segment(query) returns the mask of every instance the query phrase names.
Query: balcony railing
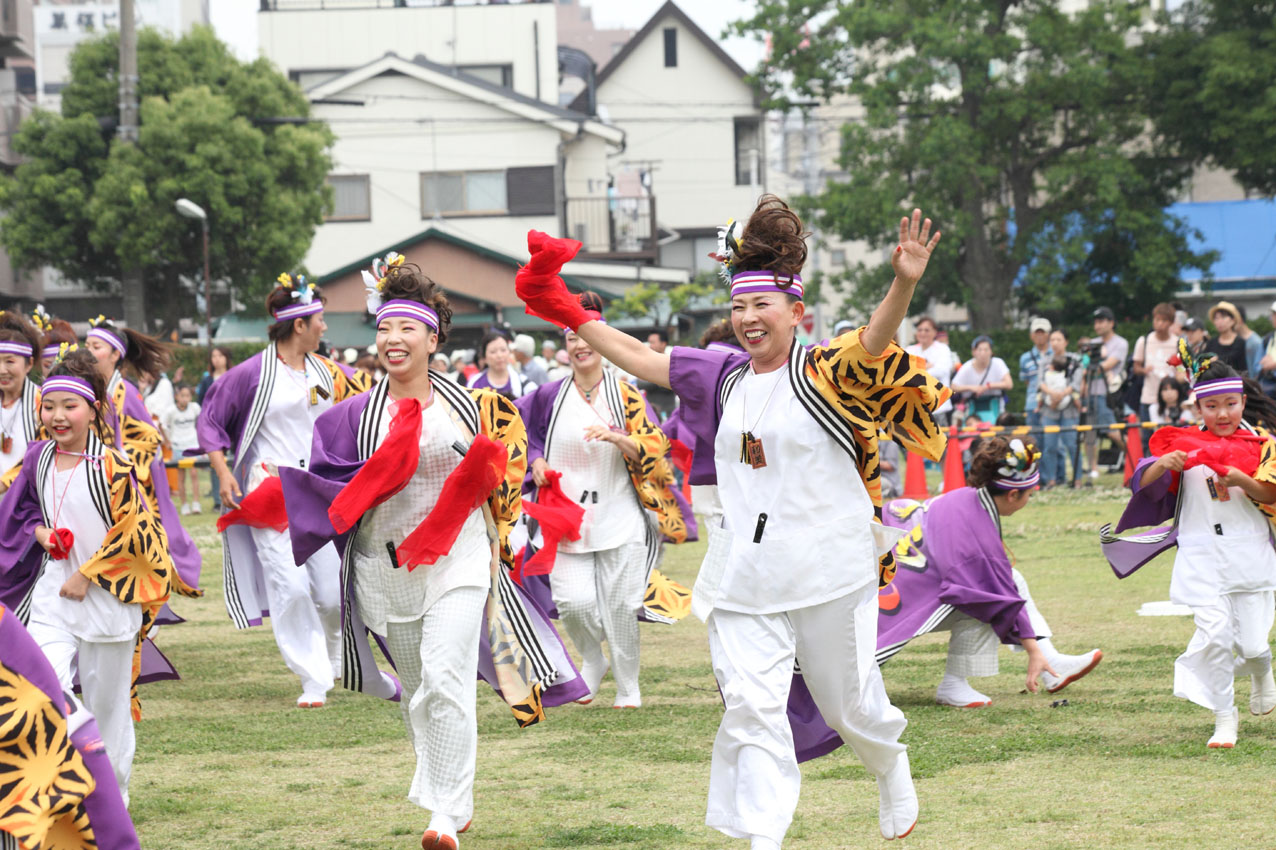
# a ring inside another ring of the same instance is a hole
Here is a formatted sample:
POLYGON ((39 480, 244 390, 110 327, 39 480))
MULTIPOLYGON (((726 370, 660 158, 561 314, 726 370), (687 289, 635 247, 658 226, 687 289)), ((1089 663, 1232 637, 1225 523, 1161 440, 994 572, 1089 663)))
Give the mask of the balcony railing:
POLYGON ((565 220, 567 234, 583 243, 581 255, 594 259, 613 259, 658 261, 656 205, 654 197, 609 197, 605 198, 568 198, 565 202, 565 220))
POLYGON ((483 6, 554 2, 552 0, 260 0, 260 11, 264 12, 398 8, 423 7, 483 6))

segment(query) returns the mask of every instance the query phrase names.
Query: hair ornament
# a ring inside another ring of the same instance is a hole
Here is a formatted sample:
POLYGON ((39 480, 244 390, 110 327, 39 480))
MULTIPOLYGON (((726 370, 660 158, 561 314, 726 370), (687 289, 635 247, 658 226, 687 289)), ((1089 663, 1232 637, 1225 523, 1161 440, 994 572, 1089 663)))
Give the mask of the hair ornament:
POLYGON ((736 261, 740 251, 740 242, 743 236, 743 224, 733 218, 727 221, 726 225, 718 227, 718 240, 717 251, 707 255, 721 264, 719 272, 725 283, 730 284, 735 270, 736 261))
POLYGON ((109 320, 102 314, 100 314, 96 317, 89 320, 89 323, 92 328, 97 328, 104 324, 109 323, 109 320))
POLYGON ((32 322, 41 333, 46 333, 52 329, 53 318, 46 310, 43 304, 37 304, 32 314, 32 322))
POLYGON ((407 258, 396 252, 389 252, 384 259, 374 258, 371 265, 371 270, 361 270, 361 276, 365 286, 367 312, 376 314, 382 303, 381 293, 391 269, 402 266, 407 258))
POLYGON ((1183 367, 1186 373, 1189 385, 1195 387, 1199 380, 1200 375, 1211 365, 1216 358, 1213 354, 1202 353, 1198 354, 1193 354, 1185 338, 1179 337, 1177 353, 1171 356, 1166 363, 1170 365, 1183 367))
POLYGON ((1039 462, 1042 457, 1042 452, 1034 446, 1031 450, 1019 437, 1010 441, 1003 465, 997 469, 997 477, 991 485, 999 489, 1011 490, 1030 489, 1039 483, 1039 462))
POLYGON ((61 364, 71 352, 78 351, 78 344, 74 343, 70 343, 62 342, 58 348, 58 352, 50 369, 55 368, 61 364))

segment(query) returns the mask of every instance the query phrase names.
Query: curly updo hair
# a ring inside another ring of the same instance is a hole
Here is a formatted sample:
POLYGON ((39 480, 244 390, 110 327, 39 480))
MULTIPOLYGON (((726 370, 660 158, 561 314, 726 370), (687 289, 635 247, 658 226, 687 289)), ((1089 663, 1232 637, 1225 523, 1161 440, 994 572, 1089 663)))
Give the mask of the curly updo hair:
POLYGON ((800 274, 809 254, 805 240, 810 235, 797 214, 780 198, 772 194, 762 195, 743 230, 734 264, 736 271, 770 271, 775 275, 777 284, 783 287, 786 283, 781 278, 800 274))
MULTIPOLYGON (((966 476, 968 485, 975 488, 987 487, 999 479, 998 469, 1005 465, 1007 456, 1010 452, 1010 441, 1004 437, 995 435, 982 439, 973 451, 969 471, 966 476)), ((1036 451, 1036 444, 1028 438, 1020 438, 1030 454, 1036 451)))
POLYGON ((97 434, 104 442, 111 443, 112 437, 104 413, 106 408, 107 394, 106 381, 99 372, 96 357, 86 349, 81 347, 68 353, 62 360, 51 368, 47 377, 68 376, 82 379, 89 384, 98 403, 95 409, 93 425, 97 434))
POLYGON ((1259 425, 1270 431, 1276 431, 1276 401, 1265 394, 1258 384, 1248 377, 1242 377, 1236 370, 1220 359, 1214 358, 1199 374, 1196 382, 1242 378, 1245 396, 1244 420, 1252 425, 1259 425))
POLYGON ((27 358, 33 362, 38 360, 40 351, 42 347, 40 334, 32 324, 22 315, 12 311, 0 311, 0 341, 23 343, 31 346, 33 350, 32 358, 27 358))
POLYGON ((442 287, 412 262, 390 267, 383 282, 381 292, 383 301, 398 300, 412 301, 426 305, 433 309, 439 318, 438 341, 441 346, 446 341, 453 313, 442 287))
POLYGON ((710 344, 716 342, 740 346, 730 319, 722 319, 707 327, 700 339, 700 347, 705 348, 710 344))

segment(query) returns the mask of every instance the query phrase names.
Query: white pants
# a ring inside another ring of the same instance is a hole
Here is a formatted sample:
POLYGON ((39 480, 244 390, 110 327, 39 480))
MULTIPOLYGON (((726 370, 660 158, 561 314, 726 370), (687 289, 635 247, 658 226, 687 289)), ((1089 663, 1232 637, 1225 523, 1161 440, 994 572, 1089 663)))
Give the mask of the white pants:
POLYGON ((558 553, 550 577, 552 594, 560 619, 577 650, 586 662, 602 663, 602 642, 606 640, 610 652, 612 669, 619 697, 639 697, 639 628, 637 618, 645 591, 645 545, 639 541, 608 550, 586 553, 558 553))
POLYGON ((1269 636, 1273 625, 1276 600, 1272 591, 1222 593, 1214 605, 1192 607, 1196 630, 1186 650, 1175 660, 1174 695, 1215 711, 1229 710, 1234 704, 1234 679, 1236 675, 1263 674, 1272 666, 1269 636))
POLYGON ((403 623, 387 623, 387 645, 403 685, 402 712, 418 762, 408 796, 411 801, 432 812, 450 816, 462 825, 472 817, 477 738, 476 695, 478 651, 488 592, 484 588, 464 587, 447 591, 419 620, 403 623))
MULTIPOLYGON (((999 640, 991 626, 955 610, 935 630, 950 630, 950 636, 945 673, 963 678, 992 676, 999 672, 998 656, 999 640)), ((1049 639, 1053 635, 1047 623, 1031 596, 1025 577, 1015 568, 1012 575, 1020 596, 1025 599, 1025 609, 1037 639, 1049 639)), ((1012 650, 1021 651, 1023 647, 1012 644, 1012 650)))
POLYGON ((86 641, 57 626, 33 621, 28 629, 32 637, 41 648, 54 670, 63 689, 70 693, 78 671, 84 705, 96 718, 103 742, 126 805, 128 801, 128 788, 135 751, 135 736, 131 706, 132 664, 135 646, 134 640, 101 643, 86 641))
POLYGON ((874 656, 877 627, 877 588, 873 585, 823 604, 777 614, 760 615, 714 610, 708 622, 712 663, 726 708, 714 743, 706 824, 736 838, 762 836, 780 843, 790 826, 798 799, 801 779, 787 709, 795 658, 822 717, 875 775, 889 772, 906 748, 898 740, 907 722, 902 712, 890 703, 874 656))
POLYGON ((282 656, 289 669, 301 678, 303 696, 320 697, 327 693, 341 673, 340 637, 340 559, 331 543, 324 546, 301 567, 295 564, 288 532, 251 528, 252 538, 263 568, 271 626, 282 656))

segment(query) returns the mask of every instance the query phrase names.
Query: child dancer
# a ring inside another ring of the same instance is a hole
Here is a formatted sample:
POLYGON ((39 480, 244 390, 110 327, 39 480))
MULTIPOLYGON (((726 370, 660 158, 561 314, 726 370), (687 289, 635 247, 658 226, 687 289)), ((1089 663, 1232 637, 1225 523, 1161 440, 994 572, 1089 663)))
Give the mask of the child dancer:
POLYGON ((309 468, 279 468, 296 561, 303 561, 334 538, 342 552, 344 685, 378 696, 397 698, 391 676, 377 673, 366 631, 377 635, 403 680, 403 715, 418 760, 408 799, 433 813, 421 842, 425 850, 454 850, 472 815, 477 736, 475 708, 476 669, 499 690, 522 726, 542 718, 542 704, 558 705, 585 693, 552 626, 508 578, 513 559, 507 536, 518 513, 526 460, 526 434, 514 404, 491 390, 465 389, 429 370, 430 358, 449 330, 451 312, 441 288, 412 265, 376 263, 370 281, 369 309, 376 314, 378 355, 387 377, 371 391, 333 408, 317 419, 309 468))
POLYGON ((133 721, 141 716, 134 695, 130 713, 130 694, 140 671, 142 642, 169 593, 172 566, 158 530, 134 480, 134 468, 123 453, 103 443, 105 387, 91 354, 75 350, 56 363, 42 387, 41 422, 53 439, 30 444, 19 477, 0 503, 0 564, 8 566, 24 561, 33 540, 48 554, 16 611, 53 667, 64 690, 70 691, 77 672, 86 706, 96 718, 119 785, 126 801, 134 749, 133 721))
POLYGON ((1207 355, 1193 355, 1181 340, 1178 357, 1189 373, 1204 426, 1160 429, 1151 437, 1151 454, 1138 465, 1131 481, 1133 495, 1116 530, 1175 519, 1170 528, 1124 540, 1114 538, 1107 526, 1100 532, 1105 554, 1119 577, 1125 577, 1160 552, 1177 544, 1170 588, 1170 601, 1192 607, 1196 630, 1185 652, 1175 661, 1174 694, 1211 710, 1216 717, 1208 748, 1232 748, 1237 741, 1239 714, 1234 704, 1234 677, 1250 674, 1250 712, 1262 716, 1276 710, 1276 684, 1272 676, 1269 634, 1273 625, 1276 555, 1271 543, 1271 520, 1276 499, 1276 443, 1266 429, 1276 428, 1276 403, 1227 365, 1207 355))
MULTIPOLYGON (((198 451, 199 446, 196 425, 201 405, 193 401, 193 390, 188 384, 182 383, 176 388, 175 405, 164 414, 164 430, 171 445, 173 458, 181 459, 187 451, 198 451)), ((201 513, 199 476, 196 468, 184 469, 178 468, 177 475, 179 500, 182 514, 196 514, 201 513), (190 500, 186 499, 188 485, 190 489, 190 500)))

